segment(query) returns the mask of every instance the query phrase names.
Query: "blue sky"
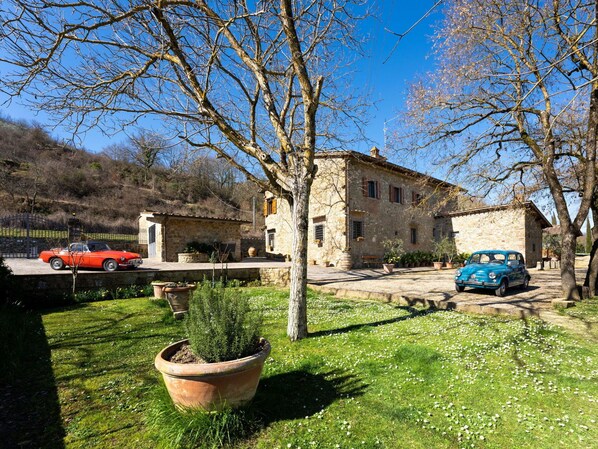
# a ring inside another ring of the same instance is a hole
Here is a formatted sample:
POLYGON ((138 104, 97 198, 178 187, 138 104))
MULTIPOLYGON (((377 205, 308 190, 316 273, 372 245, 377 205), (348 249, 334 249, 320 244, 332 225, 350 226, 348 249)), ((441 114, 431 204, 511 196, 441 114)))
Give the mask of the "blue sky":
MULTIPOLYGON (((363 32, 371 36, 367 48, 369 57, 357 62, 355 68, 357 72, 354 82, 357 89, 365 88, 370 94, 367 99, 373 103, 370 109, 370 123, 366 130, 366 137, 382 150, 384 146, 384 123, 387 119, 389 129, 398 125, 393 119, 404 104, 407 84, 417 74, 432 69, 432 60, 428 57, 431 53, 431 43, 429 37, 432 33, 431 25, 440 18, 440 12, 435 12, 415 28, 401 41, 387 62, 383 63, 390 55, 397 37, 384 30, 385 27, 400 34, 408 29, 434 5, 435 0, 426 0, 418 2, 390 0, 377 2, 378 11, 375 18, 370 19, 361 25, 363 32)), ((55 136, 69 140, 73 136, 68 130, 61 128, 51 129, 49 118, 43 113, 38 113, 28 108, 17 99, 12 101, 10 105, 0 104, 0 113, 12 118, 38 122, 55 136)), ((111 143, 123 140, 126 136, 107 137, 98 130, 77 135, 76 145, 93 152, 98 152, 111 143)), ((372 143, 364 143, 355 149, 367 152, 372 143)), ((0 96, 0 103, 4 102, 7 98, 0 96)), ((421 169, 426 167, 411 167, 421 169)))

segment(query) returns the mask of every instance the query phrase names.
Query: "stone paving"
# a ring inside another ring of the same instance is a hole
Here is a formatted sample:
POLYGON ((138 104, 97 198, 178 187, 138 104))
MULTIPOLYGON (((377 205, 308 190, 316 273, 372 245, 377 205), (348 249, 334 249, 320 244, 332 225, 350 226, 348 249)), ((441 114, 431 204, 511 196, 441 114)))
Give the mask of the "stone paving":
POLYGON ((477 289, 467 289, 461 293, 457 293, 454 288, 454 280, 455 270, 448 269, 439 271, 427 268, 413 269, 399 269, 391 274, 386 274, 381 270, 359 270, 344 272, 328 268, 328 273, 322 271, 325 269, 309 270, 310 286, 316 290, 334 294, 339 297, 344 297, 379 300, 407 305, 418 305, 473 313, 510 315, 519 317, 532 316, 541 316, 542 312, 552 309, 552 301, 560 298, 560 270, 529 270, 532 278, 528 290, 508 289, 506 296, 501 298, 495 296, 493 290, 477 289))

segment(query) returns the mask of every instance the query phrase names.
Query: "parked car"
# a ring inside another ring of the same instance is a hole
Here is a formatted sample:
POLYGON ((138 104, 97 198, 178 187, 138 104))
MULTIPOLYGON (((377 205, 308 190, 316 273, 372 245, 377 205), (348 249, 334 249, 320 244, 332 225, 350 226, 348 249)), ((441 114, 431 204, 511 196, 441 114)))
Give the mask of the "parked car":
POLYGON ((505 295, 507 288, 519 286, 525 290, 528 286, 531 278, 529 273, 526 268, 523 256, 521 253, 509 250, 486 250, 474 252, 466 262, 464 267, 457 270, 455 278, 455 287, 458 292, 462 292, 467 287, 493 289, 496 295, 500 297, 505 295))
POLYGON ((119 268, 127 268, 132 269, 137 267, 143 263, 141 254, 124 251, 111 250, 107 243, 90 241, 86 243, 71 243, 68 248, 58 248, 42 251, 39 257, 43 262, 49 263, 53 270, 60 270, 68 266, 71 267, 76 265, 79 268, 95 268, 102 269, 106 271, 115 271, 119 268))

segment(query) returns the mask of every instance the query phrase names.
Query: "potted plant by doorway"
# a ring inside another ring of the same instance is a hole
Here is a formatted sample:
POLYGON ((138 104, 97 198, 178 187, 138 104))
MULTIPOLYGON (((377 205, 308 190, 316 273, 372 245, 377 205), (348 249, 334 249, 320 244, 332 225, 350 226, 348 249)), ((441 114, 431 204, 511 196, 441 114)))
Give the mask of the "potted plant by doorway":
POLYGON ((162 373, 165 384, 172 400, 177 407, 200 409, 207 411, 214 411, 242 406, 251 401, 255 395, 265 360, 268 356, 271 348, 269 342, 261 337, 262 315, 251 309, 248 300, 237 289, 218 284, 213 287, 210 283, 203 283, 197 290, 191 303, 184 324, 188 339, 177 342, 163 349, 155 358, 155 366, 162 373))

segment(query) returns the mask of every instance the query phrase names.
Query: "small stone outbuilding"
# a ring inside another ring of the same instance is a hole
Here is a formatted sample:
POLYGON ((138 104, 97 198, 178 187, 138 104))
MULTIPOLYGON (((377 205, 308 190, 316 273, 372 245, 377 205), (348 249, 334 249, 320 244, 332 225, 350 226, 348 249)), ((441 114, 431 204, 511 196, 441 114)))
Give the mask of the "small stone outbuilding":
POLYGON ((515 250, 523 254, 528 267, 535 267, 538 261, 542 260, 542 241, 543 229, 550 227, 550 223, 532 201, 512 204, 486 207, 445 213, 437 217, 437 229, 440 234, 454 237, 458 252, 471 253, 479 250, 490 249, 515 250))
POLYGON ((241 226, 250 222, 243 220, 213 217, 176 215, 156 212, 143 211, 139 217, 139 241, 141 245, 146 245, 148 258, 164 262, 178 262, 178 253, 183 252, 188 243, 194 241, 213 245, 216 241, 225 251, 230 253, 232 260, 241 260, 241 226))

